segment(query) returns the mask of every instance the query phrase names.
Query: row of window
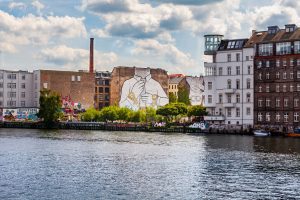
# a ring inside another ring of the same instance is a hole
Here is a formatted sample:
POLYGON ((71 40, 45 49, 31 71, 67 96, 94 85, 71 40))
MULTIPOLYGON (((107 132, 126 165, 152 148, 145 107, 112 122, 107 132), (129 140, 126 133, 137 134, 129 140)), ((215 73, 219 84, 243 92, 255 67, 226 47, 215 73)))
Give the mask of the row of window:
MULTIPOLYGON (((300 41, 295 41, 293 45, 293 47, 291 42, 280 42, 275 44, 275 49, 276 55, 282 55, 291 54, 293 49, 295 54, 299 54, 300 52, 300 41)), ((258 55, 261 56, 269 56, 273 55, 273 50, 274 46, 273 43, 269 43, 265 44, 259 44, 258 47, 258 55)))
MULTIPOLYGON (((289 63, 289 66, 294 66, 296 63, 296 66, 300 66, 300 59, 294 60, 296 59, 291 58, 290 57, 289 62, 285 59, 281 60, 280 59, 276 59, 276 67, 280 67, 281 66, 286 67, 287 65, 287 63, 289 63)), ((273 60, 266 60, 264 61, 259 61, 255 62, 257 63, 257 68, 261 68, 264 67, 269 68, 274 66, 275 64, 273 60)))
MULTIPOLYGON (((227 68, 227 74, 225 75, 241 75, 241 71, 240 66, 236 66, 235 70, 236 70, 235 72, 237 73, 233 74, 232 72, 232 68, 233 67, 229 66, 227 68)), ((218 70, 218 75, 221 76, 223 75, 223 67, 219 67, 218 70)), ((251 67, 250 64, 247 68, 247 74, 249 74, 250 76, 251 72, 251 67)))
MULTIPOLYGON (((233 103, 232 99, 232 95, 231 94, 227 94, 226 96, 227 98, 227 102, 225 103, 233 103)), ((236 97, 235 99, 235 103, 240 103, 241 101, 241 99, 240 94, 236 94, 235 97, 236 97)), ((246 95, 246 102, 249 103, 251 102, 251 95, 252 94, 248 93, 246 95)), ((223 94, 219 94, 219 99, 218 103, 223 103, 223 94)), ((211 104, 213 99, 212 95, 208 95, 207 98, 208 96, 208 103, 210 103, 211 104)))
POLYGON ((178 85, 174 84, 170 84, 169 87, 169 89, 178 89, 178 85))
MULTIPOLYGON (((267 107, 271 107, 272 102, 270 98, 266 98, 265 100, 263 99, 258 99, 257 102, 258 107, 263 107, 263 102, 265 102, 265 106, 267 107)), ((275 106, 277 107, 281 107, 281 101, 282 99, 279 97, 278 96, 275 100, 275 106)), ((284 99, 283 97, 283 106, 285 107, 289 107, 289 99, 290 98, 286 97, 284 99)), ((293 103, 294 107, 298 107, 300 106, 299 103, 299 98, 295 98, 293 103)))
MULTIPOLYGON (((7 104, 5 104, 9 107, 16 107, 16 101, 7 101, 7 104)), ((24 101, 20 101, 20 105, 21 107, 25 107, 26 106, 26 102, 24 101)), ((1 100, 0 102, 0 106, 3 106, 3 102, 1 100)))
MULTIPOLYGON (((16 83, 7 83, 7 88, 11 88, 15 89, 17 85, 16 83)), ((24 89, 26 88, 26 84, 25 83, 21 83, 21 88, 24 89)), ((0 88, 3 88, 3 82, 0 82, 0 88)))
MULTIPOLYGON (((294 79, 294 72, 290 72, 289 75, 290 76, 287 76, 287 72, 283 72, 282 75, 282 79, 294 79)), ((266 72, 265 75, 265 79, 268 80, 270 79, 270 74, 273 74, 269 72, 266 72)), ((281 76, 280 72, 276 72, 276 79, 280 79, 281 77, 281 76)), ((263 80, 262 73, 258 73, 258 80, 263 80)), ((300 79, 300 72, 298 69, 296 78, 300 79)))
MULTIPOLYGON (((233 116, 232 113, 232 108, 227 108, 226 111, 227 111, 226 114, 227 117, 231 117, 233 116)), ((236 107, 238 108, 235 108, 235 111, 236 117, 240 117, 241 116, 241 112, 240 108, 236 107)), ((250 107, 246 107, 246 114, 247 116, 251 115, 251 109, 250 107)), ((216 114, 220 115, 223 115, 223 109, 221 108, 219 108, 219 113, 216 114)), ((215 115, 215 110, 213 107, 210 114, 215 115)))
POLYGON ((105 85, 109 86, 109 82, 111 81, 107 80, 100 80, 102 79, 96 81, 97 86, 98 85, 105 85))
MULTIPOLYGON (((7 97, 10 98, 16 98, 17 95, 16 92, 7 92, 7 97)), ((21 92, 20 95, 21 98, 25 98, 25 92, 21 92)), ((4 92, 0 91, 0 97, 3 97, 3 93, 4 92)))
MULTIPOLYGON (((238 62, 241 61, 241 54, 240 53, 236 53, 235 56, 235 60, 232 59, 232 54, 227 54, 227 62, 231 62, 234 61, 238 62)), ((245 56, 245 60, 248 61, 250 60, 250 57, 249 56, 245 56)), ((230 49, 231 46, 230 45, 230 41, 228 46, 230 49)), ((251 61, 253 58, 253 56, 251 56, 251 61)))
POLYGON ((97 90, 97 86, 95 89, 95 93, 109 93, 110 92, 110 88, 108 87, 102 88, 104 87, 98 87, 98 88, 97 90))
MULTIPOLYGON (((16 80, 17 76, 17 74, 7 74, 7 79, 9 79, 16 80)), ((26 75, 24 73, 21 77, 22 80, 25 80, 26 79, 26 75)), ((0 73, 0 79, 3 79, 3 73, 0 73)))
POLYGON ((95 96, 95 99, 96 101, 98 96, 98 101, 109 101, 110 99, 110 95, 106 94, 105 95, 101 94, 97 96, 95 96))
POLYGON ((72 82, 76 81, 80 82, 81 80, 81 76, 78 76, 72 75, 71 80, 72 82))
MULTIPOLYGON (((229 79, 227 81, 227 89, 233 89, 232 85, 232 81, 233 80, 229 79)), ((247 89, 251 89, 251 79, 247 79, 246 82, 246 87, 247 89)), ((236 79, 236 88, 234 89, 241 89, 241 87, 240 80, 238 79, 236 79)), ((208 82, 207 85, 207 90, 212 90, 213 86, 213 83, 212 82, 208 82)))
MULTIPOLYGON (((282 88, 281 90, 281 86, 280 84, 276 84, 275 88, 275 92, 293 92, 295 91, 300 92, 300 83, 297 83, 296 87, 296 91, 294 88, 294 86, 291 82, 291 84, 284 84, 283 83, 282 88)), ((268 85, 267 83, 264 88, 260 85, 258 88, 258 92, 271 92, 270 87, 269 83, 268 85), (266 90, 263 90, 264 89, 266 90)))
MULTIPOLYGON (((271 115, 268 111, 264 116, 260 111, 257 116, 257 120, 258 122, 262 122, 264 119, 266 122, 270 122, 271 120, 271 115)), ((279 113, 275 113, 275 121, 277 122, 281 122, 282 118, 282 114, 279 113)), ((283 114, 283 121, 285 122, 289 122, 289 112, 288 114, 287 112, 283 114)), ((292 121, 296 122, 299 122, 299 114, 300 113, 296 112, 294 114, 294 120, 292 121)))

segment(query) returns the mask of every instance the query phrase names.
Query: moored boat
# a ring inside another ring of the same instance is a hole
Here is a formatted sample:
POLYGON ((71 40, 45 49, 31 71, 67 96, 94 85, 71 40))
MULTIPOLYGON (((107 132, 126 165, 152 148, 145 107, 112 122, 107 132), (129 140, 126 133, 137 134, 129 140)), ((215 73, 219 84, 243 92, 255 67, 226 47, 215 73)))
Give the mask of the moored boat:
POLYGON ((294 131, 290 133, 287 133, 286 136, 291 137, 300 137, 300 128, 299 127, 295 129, 294 130, 294 131))
POLYGON ((270 132, 263 130, 254 130, 254 132, 253 132, 255 136, 267 136, 271 135, 270 132))

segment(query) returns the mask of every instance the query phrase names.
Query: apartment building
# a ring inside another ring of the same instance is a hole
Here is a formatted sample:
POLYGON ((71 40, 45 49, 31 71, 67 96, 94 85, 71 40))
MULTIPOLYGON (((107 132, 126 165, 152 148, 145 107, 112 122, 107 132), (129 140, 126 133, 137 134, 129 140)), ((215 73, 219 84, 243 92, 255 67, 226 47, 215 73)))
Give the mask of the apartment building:
POLYGON ((213 56, 213 62, 209 63, 204 63, 205 71, 204 83, 205 87, 204 92, 204 104, 210 114, 204 119, 212 124, 221 124, 244 125, 244 127, 251 126, 253 125, 253 100, 254 96, 253 91, 253 64, 254 48, 245 46, 249 39, 238 39, 224 40, 223 38, 215 49, 210 48, 204 51, 213 56))
POLYGON ((102 108, 110 105, 110 86, 111 76, 111 72, 105 71, 99 71, 95 73, 95 107, 96 109, 100 109, 102 108))

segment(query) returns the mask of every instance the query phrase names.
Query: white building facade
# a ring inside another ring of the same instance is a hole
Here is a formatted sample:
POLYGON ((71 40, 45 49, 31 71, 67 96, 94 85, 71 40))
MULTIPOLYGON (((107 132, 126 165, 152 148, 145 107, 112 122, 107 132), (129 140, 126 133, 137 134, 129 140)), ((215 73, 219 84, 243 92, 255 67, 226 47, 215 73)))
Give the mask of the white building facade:
POLYGON ((36 107, 36 105, 34 105, 34 86, 33 81, 34 77, 32 72, 24 71, 18 71, 0 70, 0 108, 29 108, 36 107))
POLYGON ((204 119, 212 124, 221 124, 244 125, 245 127, 253 125, 253 101, 254 97, 253 82, 253 62, 254 48, 244 48, 244 46, 248 40, 246 39, 239 39, 237 40, 222 40, 214 55, 214 62, 210 63, 204 63, 205 71, 204 84, 205 82, 204 99, 204 104, 210 114, 204 119))

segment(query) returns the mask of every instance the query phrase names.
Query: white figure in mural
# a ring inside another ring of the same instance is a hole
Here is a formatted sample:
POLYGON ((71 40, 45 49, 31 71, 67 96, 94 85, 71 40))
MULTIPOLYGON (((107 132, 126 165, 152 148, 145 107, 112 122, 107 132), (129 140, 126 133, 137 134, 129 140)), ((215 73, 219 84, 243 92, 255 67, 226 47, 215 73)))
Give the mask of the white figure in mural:
POLYGON ((189 98, 192 106, 193 105, 201 105, 203 100, 202 95, 204 91, 203 77, 186 77, 186 81, 187 81, 190 87, 189 98))
POLYGON ((141 108, 151 107, 156 108, 160 106, 163 106, 169 103, 169 100, 165 92, 159 82, 151 78, 150 68, 135 68, 135 73, 134 77, 125 81, 122 88, 121 97, 119 104, 120 107, 127 107, 134 110, 137 110, 141 108))

